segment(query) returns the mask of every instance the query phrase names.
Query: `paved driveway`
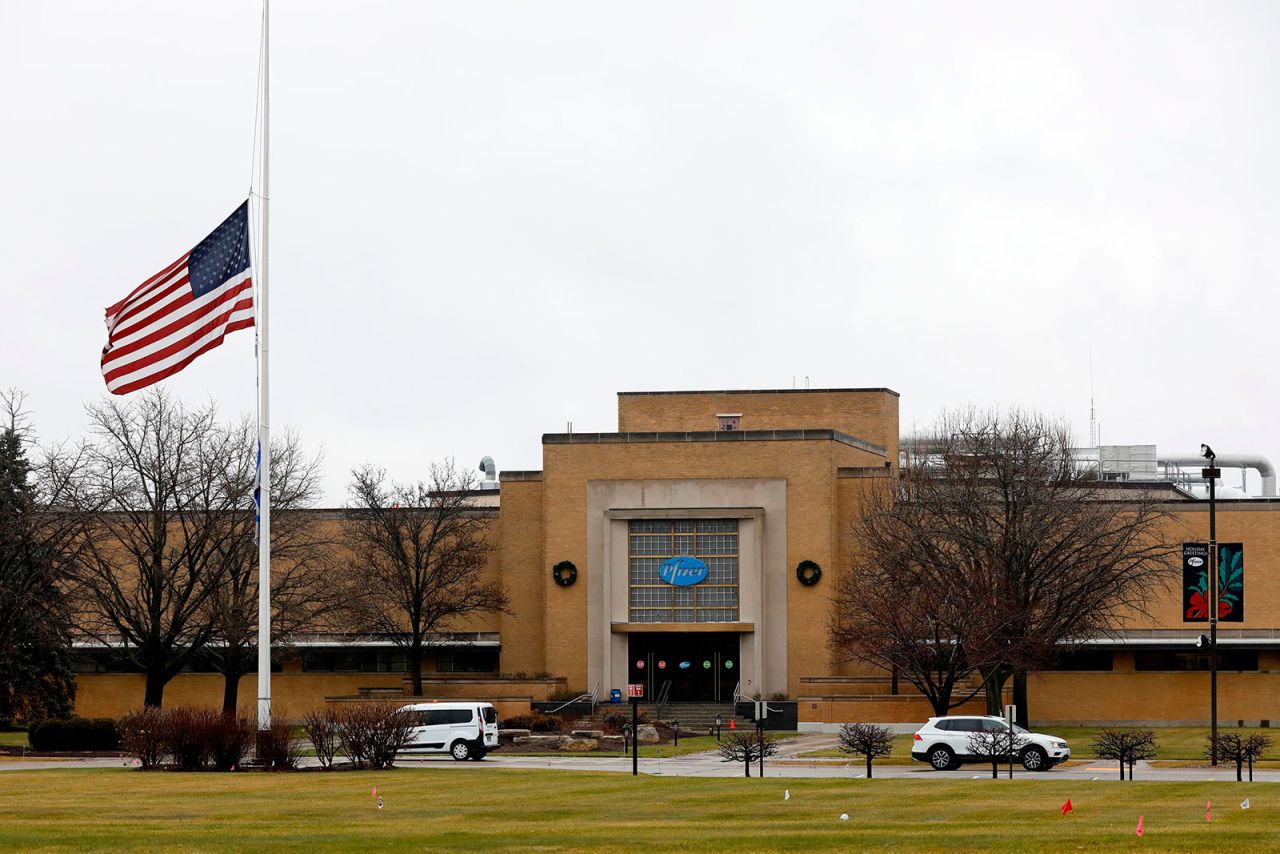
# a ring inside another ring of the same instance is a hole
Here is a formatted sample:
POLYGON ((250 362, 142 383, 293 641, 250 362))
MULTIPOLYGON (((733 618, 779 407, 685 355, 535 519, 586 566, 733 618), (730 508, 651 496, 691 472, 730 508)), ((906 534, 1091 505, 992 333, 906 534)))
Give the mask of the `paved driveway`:
MULTIPOLYGON (((397 767, 447 769, 463 773, 480 768, 542 769, 631 773, 631 759, 620 755, 608 756, 529 756, 493 752, 482 762, 458 762, 446 755, 400 759, 397 767)), ((787 778, 859 778, 865 776, 865 764, 856 760, 832 759, 800 759, 797 754, 835 747, 835 735, 809 734, 780 742, 780 754, 765 761, 765 776, 787 778)), ((642 758, 639 762, 640 774, 683 777, 730 777, 743 775, 742 764, 722 761, 713 751, 670 758, 642 758)), ((875 778, 932 780, 990 778, 991 766, 969 765, 955 771, 936 772, 919 762, 908 765, 877 764, 874 769, 875 778)), ((1234 766, 1221 766, 1216 770, 1205 767, 1162 767, 1143 762, 1137 764, 1135 775, 1138 780, 1163 781, 1234 781, 1234 766)), ((1014 778, 1096 780, 1119 779, 1116 762, 1085 762, 1044 772, 1030 773, 1015 765, 1014 778)), ((120 758, 64 759, 4 759, 0 759, 0 772, 11 771, 80 768, 119 768, 130 763, 120 758)), ((1256 781, 1280 782, 1280 770, 1255 770, 1256 781)), ((1006 765, 1000 771, 1002 778, 1008 775, 1006 765)), ((314 759, 304 759, 303 764, 314 765, 314 759)), ((752 777, 756 776, 758 765, 753 764, 752 777)))

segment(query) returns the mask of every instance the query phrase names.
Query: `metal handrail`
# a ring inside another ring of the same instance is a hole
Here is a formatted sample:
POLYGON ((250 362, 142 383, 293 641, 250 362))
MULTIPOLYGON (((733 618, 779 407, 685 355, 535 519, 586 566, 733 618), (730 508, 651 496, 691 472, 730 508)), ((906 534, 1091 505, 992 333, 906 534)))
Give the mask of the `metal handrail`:
POLYGON ((592 687, 591 691, 576 696, 548 713, 549 714, 554 714, 569 706, 579 702, 589 702, 591 706, 591 712, 594 716, 598 700, 597 700, 600 684, 598 680, 592 687))
POLYGON ((583 693, 571 699, 559 706, 551 710, 546 714, 554 714, 576 703, 583 702, 592 702, 592 710, 594 714, 594 704, 592 695, 589 693, 583 693))
POLYGON ((733 694, 733 702, 735 710, 736 711, 737 706, 741 698, 741 681, 735 684, 735 688, 733 694))

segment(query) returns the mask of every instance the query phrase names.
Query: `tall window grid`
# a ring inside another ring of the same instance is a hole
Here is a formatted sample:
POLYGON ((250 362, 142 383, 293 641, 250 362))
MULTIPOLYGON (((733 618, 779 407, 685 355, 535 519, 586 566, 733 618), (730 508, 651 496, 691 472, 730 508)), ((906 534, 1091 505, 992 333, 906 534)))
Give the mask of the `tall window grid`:
POLYGON ((629 527, 630 621, 644 623, 699 623, 736 622, 739 616, 738 583, 739 561, 738 521, 734 519, 700 519, 696 520, 630 520, 629 527), (703 561, 708 567, 708 577, 700 584, 680 587, 667 584, 659 577, 659 568, 664 561, 679 555, 693 556, 703 561))

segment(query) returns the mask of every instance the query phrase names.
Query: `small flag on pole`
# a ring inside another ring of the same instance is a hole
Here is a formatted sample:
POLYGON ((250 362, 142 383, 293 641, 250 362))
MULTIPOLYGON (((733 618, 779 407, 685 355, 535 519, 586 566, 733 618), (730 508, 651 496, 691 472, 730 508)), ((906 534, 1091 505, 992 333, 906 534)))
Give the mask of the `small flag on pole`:
MULTIPOLYGON (((261 437, 259 436, 257 444, 257 448, 255 474, 253 494, 253 499, 255 507, 255 523, 254 536, 253 540, 255 544, 259 543, 259 533, 261 522, 261 462, 262 458, 261 449, 261 437)), ((374 787, 374 793, 376 797, 376 787, 374 787)))
POLYGON ((1064 816, 1073 811, 1072 803, 1069 797, 1061 808, 1061 814, 1064 816))
POLYGON ((1137 824, 1135 832, 1137 836, 1142 837, 1144 834, 1144 817, 1140 814, 1137 824))
POLYGON ((1211 822, 1211 802, 1207 800, 1205 808, 1205 818, 1206 822, 1211 822))
POLYGON ((220 345, 227 333, 255 325, 248 227, 248 201, 188 252, 134 289, 127 297, 106 309, 108 340, 102 352, 101 368, 108 391, 121 395, 149 386, 182 370, 200 355, 220 345))

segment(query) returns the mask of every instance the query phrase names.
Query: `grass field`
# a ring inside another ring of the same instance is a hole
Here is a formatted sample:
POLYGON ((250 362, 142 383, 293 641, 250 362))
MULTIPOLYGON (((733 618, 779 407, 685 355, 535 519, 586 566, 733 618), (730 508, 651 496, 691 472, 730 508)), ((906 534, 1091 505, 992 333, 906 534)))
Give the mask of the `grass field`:
POLYGON ((922 851, 989 850, 1280 850, 1280 790, 1264 784, 965 780, 898 781, 663 778, 470 768, 453 770, 398 770, 377 773, 191 774, 105 770, 6 772, 0 775, 0 850, 92 851, 255 850, 598 850, 763 851, 888 849, 922 851), (1146 837, 1138 839, 1133 831, 1139 815, 1144 815, 1146 837), (1214 822, 1204 823, 1205 800, 1214 802, 1214 822), (375 784, 386 808, 377 811, 370 795, 375 784), (1058 808, 1070 796, 1075 812, 1062 818, 1058 808), (1238 806, 1246 795, 1252 800, 1249 811, 1238 806))
POLYGON ((24 730, 15 730, 11 731, 0 731, 0 746, 10 746, 15 747, 28 745, 27 732, 24 730))
MULTIPOLYGON (((1158 739, 1157 760, 1206 761, 1203 751, 1209 727, 1161 727, 1153 729, 1158 739)), ((1044 727, 1043 731, 1051 735, 1060 736, 1070 744, 1073 758, 1093 758, 1094 754, 1091 743, 1101 730, 1096 727, 1044 727)), ((911 734, 895 737, 892 756, 878 761, 888 764, 911 764, 910 753, 913 742, 911 734)), ((1272 750, 1272 758, 1280 758, 1280 729, 1221 728, 1219 732, 1229 732, 1244 735, 1259 733, 1273 737, 1277 741, 1272 750)), ((800 754, 807 758, 826 758, 849 757, 845 753, 833 748, 800 754)), ((1259 767, 1268 767, 1268 763, 1259 767)))

